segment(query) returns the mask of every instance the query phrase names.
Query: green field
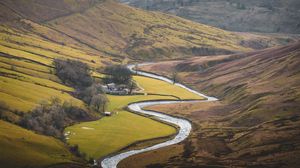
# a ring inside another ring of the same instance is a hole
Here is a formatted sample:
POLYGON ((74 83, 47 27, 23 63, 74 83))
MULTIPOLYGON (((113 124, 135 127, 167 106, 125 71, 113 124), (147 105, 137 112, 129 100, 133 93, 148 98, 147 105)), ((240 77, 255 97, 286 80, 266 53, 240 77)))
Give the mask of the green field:
MULTIPOLYGON (((117 151, 137 141, 166 136, 173 134, 176 132, 175 128, 147 118, 122 110, 130 103, 139 101, 150 100, 167 99, 172 100, 177 98, 170 96, 146 95, 122 96, 108 95, 109 102, 108 111, 114 112, 114 115, 110 117, 105 117, 97 121, 81 123, 67 128, 66 132, 71 131, 68 142, 73 145, 75 144, 79 145, 80 150, 90 156, 98 158, 117 151)), ((134 80, 139 83, 139 85, 145 89, 144 92, 165 95, 175 95, 183 99, 202 99, 197 95, 193 94, 177 86, 158 80, 150 78, 138 76, 134 76, 134 80)))
POLYGON ((135 114, 125 111, 119 111, 118 113, 110 117, 106 117, 100 120, 92 122, 79 124, 68 128, 65 130, 71 132, 70 140, 68 142, 71 144, 79 144, 80 150, 95 158, 102 157, 113 152, 115 152, 136 141, 149 139, 158 137, 165 136, 175 133, 176 129, 172 127, 158 122, 135 114))
POLYGON ((10 167, 18 168, 19 167, 39 167, 51 165, 59 163, 67 163, 79 161, 66 149, 64 144, 60 141, 51 137, 39 135, 10 123, 0 120, 0 143, 1 151, 0 160, 1 166, 9 168, 10 167))
POLYGON ((141 76, 134 76, 134 80, 143 88, 145 93, 159 94, 166 95, 171 95, 179 97, 181 99, 201 99, 203 98, 182 88, 178 86, 170 84, 166 82, 159 80, 145 77, 141 76))

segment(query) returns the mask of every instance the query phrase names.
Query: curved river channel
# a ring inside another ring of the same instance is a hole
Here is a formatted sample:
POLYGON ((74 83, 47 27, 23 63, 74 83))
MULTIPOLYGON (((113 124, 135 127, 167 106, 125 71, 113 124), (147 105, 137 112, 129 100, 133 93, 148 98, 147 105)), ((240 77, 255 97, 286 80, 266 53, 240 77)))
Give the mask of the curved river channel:
MULTIPOLYGON (((171 145, 176 144, 182 141, 188 137, 192 128, 191 124, 189 121, 182 118, 179 118, 165 114, 147 110, 143 110, 144 107, 155 105, 166 104, 182 103, 193 102, 206 102, 219 100, 216 98, 207 96, 178 83, 174 85, 176 85, 205 98, 207 100, 198 100, 166 101, 150 101, 133 103, 127 106, 129 109, 134 112, 148 115, 156 117, 159 120, 167 122, 178 126, 179 130, 177 135, 172 139, 165 142, 154 145, 146 148, 128 151, 111 156, 108 157, 102 160, 101 165, 104 168, 116 168, 119 162, 124 159, 133 155, 157 149, 171 145)), ((133 70, 134 65, 128 65, 128 68, 133 72, 139 75, 157 79, 173 84, 173 81, 165 77, 145 72, 133 70)), ((139 66, 145 65, 147 64, 139 64, 139 66)))

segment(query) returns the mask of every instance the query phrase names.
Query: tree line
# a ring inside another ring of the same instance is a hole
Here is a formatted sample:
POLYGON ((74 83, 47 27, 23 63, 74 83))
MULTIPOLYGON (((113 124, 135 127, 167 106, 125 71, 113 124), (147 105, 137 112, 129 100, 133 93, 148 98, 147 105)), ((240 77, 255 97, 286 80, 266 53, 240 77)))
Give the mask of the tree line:
POLYGON ((64 128, 75 122, 85 120, 90 120, 94 118, 86 111, 78 107, 73 105, 72 102, 63 102, 57 98, 53 98, 49 101, 42 102, 34 109, 30 113, 26 113, 21 120, 20 123, 21 126, 26 128, 37 132, 44 135, 53 136, 60 139, 64 139, 63 132, 64 128))

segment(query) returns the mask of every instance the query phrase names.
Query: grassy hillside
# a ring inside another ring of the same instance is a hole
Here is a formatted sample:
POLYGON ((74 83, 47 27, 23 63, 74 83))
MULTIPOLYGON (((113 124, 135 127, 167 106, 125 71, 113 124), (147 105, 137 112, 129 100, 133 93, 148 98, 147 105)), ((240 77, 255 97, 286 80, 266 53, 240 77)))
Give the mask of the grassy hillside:
POLYGON ((33 0, 3 0, 0 4, 1 9, 5 10, 1 12, 1 16, 0 22, 6 22, 14 20, 22 19, 29 19, 36 22, 44 22, 50 20, 54 18, 74 14, 72 13, 82 12, 92 6, 100 0, 86 0, 82 1, 74 0, 41 0, 37 1, 33 0))
MULTIPOLYGON (((95 63, 100 62, 92 56, 80 50, 60 45, 42 37, 24 30, 19 30, 3 25, 0 28, 0 93, 1 111, 5 110, 0 116, 14 123, 19 121, 22 116, 22 113, 30 111, 42 101, 48 100, 53 97, 57 97, 65 101, 71 101, 74 105, 83 107, 83 102, 75 98, 69 94, 75 90, 63 84, 54 73, 52 62, 54 58, 67 58, 80 60, 91 65, 95 64, 90 61, 95 59, 95 63)), ((82 160, 79 160, 70 153, 66 145, 58 140, 53 138, 40 135, 1 120, 0 128, 1 130, 0 144, 2 153, 0 157, 1 165, 5 165, 5 167, 41 167, 58 164, 63 165, 67 164, 69 166, 76 164, 81 164, 82 160)))
POLYGON ((206 57, 196 58, 179 61, 164 62, 144 67, 144 70, 149 70, 167 75, 177 70, 180 75, 182 81, 195 88, 205 92, 209 95, 213 95, 219 98, 220 102, 167 105, 150 107, 150 109, 164 112, 185 117, 191 119, 194 124, 194 128, 190 138, 181 144, 164 149, 139 155, 129 158, 123 162, 121 167, 127 167, 133 165, 140 167, 151 164, 164 167, 183 166, 188 166, 190 167, 202 165, 218 166, 249 167, 253 166, 262 167, 296 167, 299 163, 299 129, 300 121, 299 111, 300 107, 299 70, 298 63, 299 65, 300 44, 296 43, 291 45, 238 55, 220 56, 214 58, 206 57), (144 157, 152 158, 148 160, 140 159, 144 157))
POLYGON ((40 135, 34 133, 17 126, 4 121, 0 120, 0 139, 1 153, 0 160, 1 166, 9 168, 12 167, 16 168, 19 167, 42 167, 52 165, 54 164, 71 163, 75 164, 80 161, 75 157, 66 149, 64 144, 58 140, 53 138, 40 135))
MULTIPOLYGON (((266 47, 275 45, 286 41, 259 35, 243 34, 239 34, 221 30, 213 27, 195 23, 176 17, 156 12, 147 12, 114 2, 110 0, 100 1, 93 0, 85 1, 81 1, 78 5, 71 0, 62 2, 56 1, 43 0, 38 2, 34 1, 25 2, 21 1, 3 1, 1 4, 3 9, 0 13, 8 20, 1 22, 20 29, 25 29, 35 33, 57 43, 63 44, 68 46, 72 45, 101 56, 107 56, 112 57, 117 61, 121 61, 125 58, 144 60, 173 58, 184 57, 194 55, 213 55, 227 53, 248 51, 259 46, 266 47), (15 15, 19 15, 16 19, 9 18, 7 13, 12 13, 9 16, 15 15)), ((286 37, 279 37, 284 39, 286 37)))
POLYGON ((0 100, 8 105, 10 111, 21 111, 25 112, 32 109, 38 103, 43 100, 47 100, 54 96, 64 100, 70 100, 80 106, 84 104, 81 101, 73 97, 68 93, 73 91, 73 88, 63 85, 60 81, 54 74, 52 62, 54 58, 67 58, 80 60, 93 66, 96 67, 95 64, 101 66, 99 57, 94 56, 73 48, 64 46, 48 41, 48 40, 27 32, 9 28, 5 26, 1 26, 0 29, 0 56, 1 88, 0 92, 2 99, 0 100), (91 63, 93 59, 95 63, 91 63))
POLYGON ((209 52, 244 51, 248 49, 239 45, 240 37, 232 33, 227 32, 211 27, 190 22, 189 21, 166 15, 160 13, 146 12, 110 1, 106 1, 95 6, 84 12, 73 15, 52 20, 48 24, 52 27, 69 35, 80 39, 85 43, 100 51, 104 51, 113 56, 131 56, 131 58, 146 59, 164 57, 178 57, 178 53, 193 54, 188 49, 195 48, 207 48, 207 50, 215 50, 209 52))

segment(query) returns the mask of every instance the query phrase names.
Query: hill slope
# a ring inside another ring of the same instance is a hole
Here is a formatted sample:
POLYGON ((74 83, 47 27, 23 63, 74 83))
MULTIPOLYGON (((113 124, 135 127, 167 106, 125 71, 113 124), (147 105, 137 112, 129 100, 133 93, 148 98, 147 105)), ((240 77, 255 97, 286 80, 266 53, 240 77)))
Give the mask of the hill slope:
POLYGON ((76 165, 80 160, 72 155, 68 150, 64 144, 58 140, 51 137, 44 136, 36 134, 32 132, 17 126, 4 121, 0 120, 0 144, 2 153, 0 157, 0 162, 3 167, 9 168, 11 167, 18 168, 30 166, 31 167, 47 167, 47 166, 59 163, 60 164, 72 164, 76 165))
POLYGON ((251 1, 245 0, 216 0, 212 1, 192 0, 165 0, 161 1, 153 0, 121 0, 121 2, 146 9, 160 11, 172 14, 201 23, 233 31, 251 32, 280 33, 291 33, 300 34, 300 22, 299 24, 300 16, 299 10, 300 4, 298 0, 252 0, 251 1))
POLYGON ((275 45, 285 41, 280 39, 280 42, 274 38, 257 35, 245 34, 238 34, 221 30, 213 27, 195 23, 176 17, 156 12, 147 12, 114 2, 109 0, 105 1, 82 1, 78 6, 72 1, 56 1, 53 3, 48 0, 36 1, 32 0, 25 3, 22 1, 5 1, 1 2, 3 10, 1 10, 0 15, 5 16, 6 20, 1 22, 19 29, 26 29, 47 38, 48 40, 69 46, 71 44, 99 55, 113 57, 117 60, 122 60, 126 58, 144 60, 160 59, 184 57, 194 55, 212 55, 248 51, 258 47, 266 47, 275 45), (65 41, 57 36, 63 36, 67 39, 65 41))
POLYGON ((123 167, 129 166, 133 163, 138 167, 156 163, 162 167, 185 166, 191 167, 200 165, 223 166, 228 165, 242 167, 254 166, 263 167, 296 167, 299 163, 299 138, 300 115, 299 117, 300 103, 300 70, 298 65, 300 62, 300 43, 296 43, 288 46, 264 50, 245 54, 226 56, 219 56, 214 58, 208 57, 189 59, 182 61, 176 61, 166 62, 145 66, 143 70, 170 75, 176 68, 179 77, 182 81, 195 88, 220 98, 220 102, 215 102, 208 104, 199 103, 179 105, 166 105, 150 107, 150 109, 164 112, 189 118, 193 121, 194 125, 193 133, 185 143, 181 144, 154 152, 150 152, 127 159, 122 163, 123 167), (142 160, 141 157, 153 158, 148 160, 142 160))

